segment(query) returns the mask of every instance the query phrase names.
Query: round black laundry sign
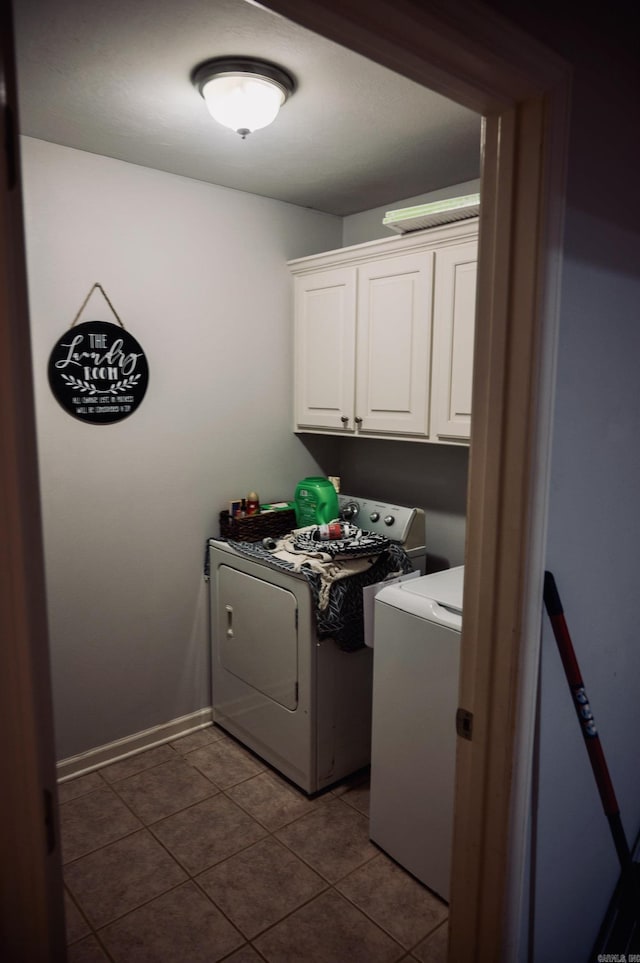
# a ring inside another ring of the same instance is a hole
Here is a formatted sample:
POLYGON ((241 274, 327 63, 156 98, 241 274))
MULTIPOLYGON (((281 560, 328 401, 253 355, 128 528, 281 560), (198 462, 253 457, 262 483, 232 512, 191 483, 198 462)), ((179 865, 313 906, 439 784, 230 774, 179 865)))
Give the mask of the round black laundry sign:
POLYGON ((112 423, 124 419, 134 412, 143 400, 147 388, 149 375, 147 360, 139 343, 123 328, 110 322, 91 321, 73 326, 58 340, 51 353, 48 368, 49 383, 56 399, 65 410, 80 420, 96 424, 112 423))

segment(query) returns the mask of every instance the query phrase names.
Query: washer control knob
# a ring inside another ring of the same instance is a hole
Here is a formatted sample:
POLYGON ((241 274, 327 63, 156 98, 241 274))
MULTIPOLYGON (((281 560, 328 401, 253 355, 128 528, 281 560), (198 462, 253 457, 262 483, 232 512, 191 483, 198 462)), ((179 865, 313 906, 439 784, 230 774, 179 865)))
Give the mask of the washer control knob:
POLYGON ((384 519, 384 524, 388 526, 389 526, 393 525, 395 520, 394 516, 390 515, 386 515, 384 519))
POLYGON ((349 520, 355 518, 358 514, 359 509, 357 505, 353 503, 348 503, 342 510, 341 514, 344 520, 349 520))
POLYGON ((370 521, 372 522, 376 522, 380 519, 380 515, 379 512, 372 512, 370 515, 370 521))

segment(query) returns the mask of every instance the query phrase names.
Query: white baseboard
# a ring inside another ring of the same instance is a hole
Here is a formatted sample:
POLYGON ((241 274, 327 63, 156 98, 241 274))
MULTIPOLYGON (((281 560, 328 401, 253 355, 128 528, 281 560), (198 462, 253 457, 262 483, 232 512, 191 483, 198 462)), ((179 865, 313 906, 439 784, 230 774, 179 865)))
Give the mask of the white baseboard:
POLYGON ((212 707, 207 707, 159 726, 139 732, 72 757, 57 762, 58 782, 63 782, 76 776, 90 772, 103 766, 123 759, 154 747, 174 740, 191 732, 210 726, 213 720, 212 707))

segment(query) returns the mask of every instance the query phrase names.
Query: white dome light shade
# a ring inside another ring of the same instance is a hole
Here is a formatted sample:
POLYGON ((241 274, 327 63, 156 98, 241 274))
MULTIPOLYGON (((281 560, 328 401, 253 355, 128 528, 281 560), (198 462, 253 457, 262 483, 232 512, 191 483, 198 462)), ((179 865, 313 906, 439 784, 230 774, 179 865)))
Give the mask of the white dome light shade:
POLYGON ((238 132, 251 132, 266 127, 274 121, 285 98, 283 90, 270 81, 249 75, 221 75, 204 84, 202 92, 209 111, 215 120, 224 126, 238 132))
POLYGON ((266 127, 274 121, 282 105, 293 91, 294 85, 291 77, 275 65, 260 61, 221 58, 205 63, 194 72, 193 81, 205 100, 208 110, 218 123, 239 133, 243 138, 253 131, 266 127))

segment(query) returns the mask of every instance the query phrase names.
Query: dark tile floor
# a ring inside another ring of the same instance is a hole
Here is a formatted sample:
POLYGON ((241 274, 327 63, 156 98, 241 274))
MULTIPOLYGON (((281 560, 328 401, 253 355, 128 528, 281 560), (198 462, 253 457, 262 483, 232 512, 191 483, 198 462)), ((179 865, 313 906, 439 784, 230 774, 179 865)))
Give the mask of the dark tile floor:
POLYGON ((216 727, 211 727, 59 785, 69 963, 260 963, 392 963, 400 960, 445 963, 448 907, 380 851, 368 838, 368 780, 362 774, 311 800, 216 727))

